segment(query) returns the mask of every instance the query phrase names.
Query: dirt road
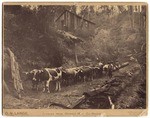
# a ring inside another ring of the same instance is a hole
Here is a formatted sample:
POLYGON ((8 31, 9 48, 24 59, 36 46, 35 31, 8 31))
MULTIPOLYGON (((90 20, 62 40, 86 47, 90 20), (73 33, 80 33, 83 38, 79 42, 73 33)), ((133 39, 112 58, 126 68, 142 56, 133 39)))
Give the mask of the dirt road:
POLYGON ((101 77, 103 78, 95 79, 92 81, 91 82, 79 83, 75 85, 64 87, 62 87, 62 90, 58 92, 44 93, 42 91, 38 91, 38 92, 28 89, 26 90, 24 94, 24 98, 21 99, 23 100, 18 100, 18 99, 11 97, 13 96, 7 95, 5 96, 4 105, 5 108, 38 108, 47 108, 49 103, 52 102, 60 103, 66 105, 70 105, 76 102, 76 100, 82 96, 83 92, 85 92, 93 89, 97 87, 102 85, 108 78, 106 77, 101 77), (10 102, 11 100, 11 104, 10 102))

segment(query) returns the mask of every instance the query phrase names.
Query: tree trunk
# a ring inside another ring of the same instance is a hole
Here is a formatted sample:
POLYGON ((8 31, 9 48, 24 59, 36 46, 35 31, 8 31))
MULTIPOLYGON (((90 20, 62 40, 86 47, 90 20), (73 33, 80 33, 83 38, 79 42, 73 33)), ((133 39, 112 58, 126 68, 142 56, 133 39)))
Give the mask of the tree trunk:
POLYGON ((78 57, 76 51, 76 44, 75 42, 74 47, 75 59, 76 65, 78 65, 78 57))
POLYGON ((141 26, 141 15, 140 10, 140 6, 138 6, 139 19, 139 29, 141 26))
POLYGON ((132 30, 134 27, 134 19, 133 6, 129 6, 128 8, 129 8, 128 12, 129 10, 129 14, 131 26, 132 30))

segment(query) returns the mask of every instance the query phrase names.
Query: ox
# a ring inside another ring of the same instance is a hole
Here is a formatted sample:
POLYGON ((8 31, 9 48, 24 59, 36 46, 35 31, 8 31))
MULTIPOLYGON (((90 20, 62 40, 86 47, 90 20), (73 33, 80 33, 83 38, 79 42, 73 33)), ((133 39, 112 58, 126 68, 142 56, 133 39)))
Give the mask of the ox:
POLYGON ((52 68, 54 69, 49 68, 45 68, 40 70, 35 69, 31 71, 26 73, 27 77, 27 79, 31 80, 32 82, 32 88, 36 88, 38 91, 38 84, 44 82, 44 86, 43 91, 44 93, 46 89, 49 94, 50 92, 50 88, 49 90, 50 83, 51 81, 55 81, 56 82, 56 86, 55 90, 58 91, 62 90, 61 89, 61 87, 60 83, 61 85, 62 73, 61 68, 52 68))
POLYGON ((60 91, 61 89, 62 74, 62 72, 61 68, 44 68, 43 70, 43 74, 45 72, 44 76, 46 77, 43 77, 44 85, 44 87, 43 92, 45 92, 46 88, 49 94, 50 92, 50 88, 49 90, 50 83, 51 81, 55 81, 56 82, 56 86, 55 91, 60 91))
POLYGON ((82 78, 85 83, 85 81, 89 81, 93 80, 93 76, 94 68, 90 66, 84 66, 80 69, 79 74, 80 78, 82 78))
POLYGON ((62 71, 62 77, 64 81, 65 85, 69 85, 74 83, 78 83, 77 82, 79 78, 80 67, 75 67, 77 68, 72 68, 66 69, 62 71))
POLYGON ((28 72, 23 72, 27 75, 27 79, 24 81, 30 80, 32 83, 32 89, 34 90, 38 90, 38 85, 41 80, 41 75, 39 74, 43 73, 43 70, 33 69, 32 71, 28 72))
POLYGON ((103 66, 103 70, 106 76, 107 74, 109 78, 112 78, 112 72, 114 68, 113 64, 109 63, 103 66))
POLYGON ((93 66, 94 72, 93 73, 95 78, 97 78, 101 76, 102 76, 103 68, 103 63, 99 62, 101 63, 98 63, 98 65, 94 67, 93 66))

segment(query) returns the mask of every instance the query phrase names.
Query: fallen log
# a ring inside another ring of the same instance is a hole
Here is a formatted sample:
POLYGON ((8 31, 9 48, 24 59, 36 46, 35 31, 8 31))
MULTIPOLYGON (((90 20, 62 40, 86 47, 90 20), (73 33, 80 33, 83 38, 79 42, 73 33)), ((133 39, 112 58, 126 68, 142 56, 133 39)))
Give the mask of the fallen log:
MULTIPOLYGON (((85 97, 85 102, 89 101, 92 102, 87 104, 91 104, 92 103, 99 104, 98 102, 94 102, 95 99, 97 98, 104 97, 106 99, 109 98, 109 99, 108 99, 110 104, 109 103, 110 107, 108 107, 114 109, 114 105, 115 106, 113 103, 116 96, 117 98, 117 94, 118 96, 131 82, 132 84, 132 82, 134 78, 133 76, 128 76, 128 74, 123 74, 125 75, 118 75, 113 78, 110 80, 105 82, 101 87, 97 88, 94 90, 88 92, 84 92, 83 94, 85 97), (110 96, 112 99, 111 101, 110 96)), ((129 64, 127 63, 123 66, 127 66, 129 64)), ((83 102, 82 103, 78 103, 78 106, 82 104, 83 102)), ((101 106, 97 107, 100 108, 100 107, 101 106)))
MULTIPOLYGON (((130 82, 129 83, 125 81, 129 78, 126 77, 129 77, 128 74, 122 74, 124 75, 119 75, 115 76, 111 79, 107 81, 101 86, 100 87, 90 91, 86 92, 84 92, 82 97, 77 100, 77 102, 75 102, 75 104, 65 107, 68 109, 76 109, 81 108, 81 105, 86 104, 87 104, 93 108, 101 108, 105 109, 105 108, 109 109, 107 108, 114 109, 115 107, 115 105, 113 103, 116 96, 121 93, 130 82)), ((120 68, 122 68, 130 64, 127 62, 126 62, 122 64, 120 68)), ((64 105, 61 107, 65 108, 64 105)), ((57 104, 52 104, 55 105, 59 105, 57 104)))
POLYGON ((86 98, 85 100, 85 96, 83 96, 77 100, 78 101, 74 103, 76 104, 74 104, 70 106, 71 105, 66 106, 62 104, 53 102, 52 101, 49 105, 49 107, 54 105, 55 106, 61 107, 65 109, 75 109, 79 107, 79 105, 80 105, 85 102, 86 98))
POLYGON ((126 62, 122 63, 119 69, 120 69, 129 65, 129 62, 126 62))
POLYGON ((59 103, 51 102, 48 107, 52 106, 56 106, 66 109, 71 109, 71 108, 59 103))

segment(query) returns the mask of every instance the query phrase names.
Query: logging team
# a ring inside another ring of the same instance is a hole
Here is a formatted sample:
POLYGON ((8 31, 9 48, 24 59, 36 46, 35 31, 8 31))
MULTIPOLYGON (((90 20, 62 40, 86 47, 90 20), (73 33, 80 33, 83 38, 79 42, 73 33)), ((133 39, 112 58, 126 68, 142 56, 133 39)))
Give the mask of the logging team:
POLYGON ((70 85, 74 84, 78 82, 84 82, 91 81, 94 79, 99 78, 103 75, 105 75, 109 77, 107 78, 112 78, 112 72, 120 68, 121 66, 117 61, 116 64, 113 64, 113 62, 109 62, 106 64, 105 65, 101 62, 100 62, 95 66, 83 66, 71 68, 65 69, 63 67, 51 68, 33 69, 32 71, 28 72, 23 72, 27 75, 27 79, 25 80, 31 80, 32 84, 32 89, 34 89, 38 90, 38 88, 39 84, 44 83, 44 85, 43 92, 47 92, 50 93, 50 82, 55 82, 56 84, 55 89, 56 91, 60 91, 61 89, 61 85, 67 86, 70 85))

